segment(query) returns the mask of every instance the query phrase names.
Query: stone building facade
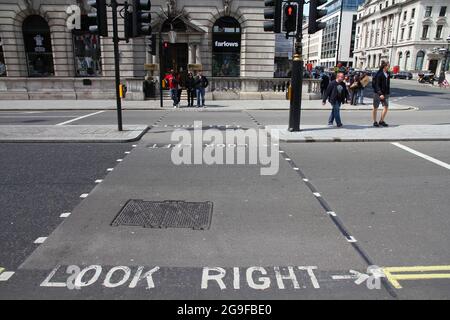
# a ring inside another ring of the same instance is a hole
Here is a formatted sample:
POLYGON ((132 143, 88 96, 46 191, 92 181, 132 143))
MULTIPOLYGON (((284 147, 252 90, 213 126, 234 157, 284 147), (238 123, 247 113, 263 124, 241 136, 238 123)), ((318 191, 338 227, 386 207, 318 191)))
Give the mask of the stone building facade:
MULTIPOLYGON (((443 66, 444 55, 439 52, 438 48, 448 48, 447 39, 450 35, 450 0, 367 0, 358 10, 357 29, 355 47, 355 66, 360 69, 376 69, 381 60, 389 60, 392 66, 398 66, 401 71, 409 71, 416 74, 423 71, 430 71, 438 75, 443 66)), ((449 65, 445 69, 449 71, 449 65)))
MULTIPOLYGON (((0 99, 37 99, 54 98, 65 99, 114 98, 114 68, 111 12, 108 13, 110 38, 92 36, 87 30, 86 15, 90 10, 85 0, 1 0, 0 8, 0 99), (79 28, 72 30, 68 29, 68 18, 77 11, 73 8, 80 8, 81 19, 79 28)), ((152 0, 152 25, 154 34, 162 30, 162 39, 168 46, 161 48, 155 56, 149 54, 145 37, 133 39, 128 43, 120 42, 120 69, 122 78, 128 82, 130 91, 139 93, 136 97, 141 98, 142 82, 147 73, 144 69, 144 64, 158 64, 166 71, 172 68, 185 72, 191 65, 200 64, 206 76, 213 78, 231 78, 239 80, 239 90, 245 92, 255 92, 260 89, 258 79, 269 79, 274 77, 275 35, 263 31, 264 0, 152 0), (175 43, 170 43, 170 33, 171 29, 176 32, 175 43), (167 16, 176 17, 172 24, 168 23, 167 16)), ((119 19, 120 36, 123 37, 123 19, 119 19)))

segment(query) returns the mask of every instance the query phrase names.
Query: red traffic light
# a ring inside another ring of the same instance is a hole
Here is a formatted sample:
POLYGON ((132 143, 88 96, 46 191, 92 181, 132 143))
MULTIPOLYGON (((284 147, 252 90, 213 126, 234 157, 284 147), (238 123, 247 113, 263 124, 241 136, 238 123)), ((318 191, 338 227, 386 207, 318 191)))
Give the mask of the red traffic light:
POLYGON ((294 13, 294 7, 292 6, 288 6, 286 10, 287 11, 287 15, 290 16, 292 16, 294 13))
POLYGON ((164 42, 163 45, 164 49, 167 49, 169 47, 169 43, 168 42, 164 42))

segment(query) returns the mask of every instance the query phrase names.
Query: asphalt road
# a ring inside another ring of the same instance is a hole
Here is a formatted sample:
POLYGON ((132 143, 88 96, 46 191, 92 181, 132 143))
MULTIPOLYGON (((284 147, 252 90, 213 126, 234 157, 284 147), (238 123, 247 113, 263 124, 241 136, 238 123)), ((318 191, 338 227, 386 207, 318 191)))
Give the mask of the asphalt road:
POLYGON ((0 256, 0 266, 8 270, 16 270, 25 259, 39 246, 33 242, 41 237, 46 237, 66 219, 59 216, 64 213, 68 213, 82 201, 81 195, 90 192, 96 185, 95 180, 102 179, 108 174, 107 169, 117 165, 116 159, 132 147, 127 144, 40 144, 0 144, 0 178, 0 200, 1 224, 0 241, 1 245, 0 256))
MULTIPOLYGON (((131 144, 1 144, 0 216, 2 220, 0 238, 0 277, 0 299, 44 298, 53 299, 380 299, 449 299, 450 295, 449 197, 450 142, 366 143, 327 143, 313 144, 281 143, 276 154, 277 174, 267 176, 261 175, 262 163, 210 165, 204 163, 174 165, 173 129, 186 129, 190 134, 196 121, 201 121, 204 128, 218 129, 224 133, 271 124, 285 124, 288 115, 287 111, 215 111, 172 111, 124 111, 124 124, 148 124, 154 126, 135 147, 131 144), (212 202, 214 206, 210 229, 205 230, 142 228, 110 225, 128 199, 212 202), (380 267, 390 276, 378 283, 363 277, 372 264, 380 267), (71 213, 67 218, 59 217, 66 212, 71 213), (164 115, 163 120, 155 127, 156 121, 164 115), (369 288, 370 280, 378 287, 369 288), (42 236, 41 243, 33 243, 42 236)), ((99 112, 9 112, 1 124, 24 124, 34 120, 53 125, 70 121, 71 125, 114 124, 116 114, 111 111, 99 112)), ((396 111, 390 113, 388 122, 399 124, 440 124, 449 122, 449 111, 431 107, 420 111, 396 111)), ((371 121, 368 111, 343 112, 344 123, 366 123, 371 121)), ((328 111, 305 111, 301 120, 309 124, 325 123, 328 111)), ((205 154, 206 146, 190 155, 205 154)), ((245 145, 247 160, 251 148, 245 145)))

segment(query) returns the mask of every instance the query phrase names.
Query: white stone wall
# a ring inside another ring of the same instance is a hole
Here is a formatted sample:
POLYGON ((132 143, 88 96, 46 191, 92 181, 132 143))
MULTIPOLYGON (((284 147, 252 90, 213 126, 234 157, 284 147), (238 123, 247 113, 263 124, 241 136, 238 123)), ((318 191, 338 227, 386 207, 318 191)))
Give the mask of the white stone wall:
MULTIPOLYGON (((211 75, 212 27, 216 20, 225 15, 234 16, 242 25, 241 77, 248 77, 269 78, 273 77, 275 44, 274 35, 263 31, 263 18, 264 2, 260 0, 235 0, 231 1, 217 0, 176 0, 176 9, 183 13, 184 17, 200 29, 205 31, 199 42, 199 54, 197 58, 203 65, 206 75, 211 75), (230 7, 225 11, 224 4, 231 3, 230 7)), ((69 5, 77 4, 77 0, 1 0, 0 5, 0 36, 3 42, 3 48, 9 77, 28 77, 22 31, 22 23, 25 18, 32 14, 40 15, 49 23, 51 34, 55 73, 55 77, 75 77, 72 34, 66 27, 67 15, 65 11, 69 5)), ((130 44, 120 43, 120 67, 122 77, 127 78, 134 77, 143 78, 145 74, 143 65, 153 59, 146 54, 144 38, 130 40, 130 44)), ((101 38, 103 77, 114 77, 114 66, 112 38, 101 38)), ((167 2, 163 0, 152 0, 152 16, 154 21, 158 22, 158 13, 167 9, 167 2)), ((109 30, 112 37, 112 17, 109 11, 109 30)), ((119 19, 120 36, 123 36, 123 20, 119 19)), ((81 5, 86 8, 85 0, 80 0, 81 5)))

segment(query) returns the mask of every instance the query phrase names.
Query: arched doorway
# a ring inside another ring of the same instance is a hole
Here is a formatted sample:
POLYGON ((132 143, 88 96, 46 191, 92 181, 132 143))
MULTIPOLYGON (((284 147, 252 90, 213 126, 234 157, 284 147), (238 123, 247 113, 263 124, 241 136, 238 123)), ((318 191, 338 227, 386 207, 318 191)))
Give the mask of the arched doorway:
POLYGON ((241 41, 241 27, 239 22, 234 18, 229 16, 225 16, 218 19, 213 26, 212 57, 212 75, 215 77, 240 77, 240 63, 241 41))
POLYGON ((54 68, 51 39, 50 29, 46 20, 38 15, 31 15, 24 20, 22 26, 24 41, 28 72, 29 77, 46 77, 54 75, 54 68))
MULTIPOLYGON (((164 42, 161 54, 161 60, 162 70, 165 74, 171 71, 169 70, 173 70, 182 74, 183 78, 187 72, 188 66, 188 43, 174 43, 164 42)), ((170 31, 174 31, 178 34, 187 32, 187 27, 185 23, 180 19, 176 19, 174 20, 167 20, 163 23, 162 28, 162 33, 169 33, 170 31)))

